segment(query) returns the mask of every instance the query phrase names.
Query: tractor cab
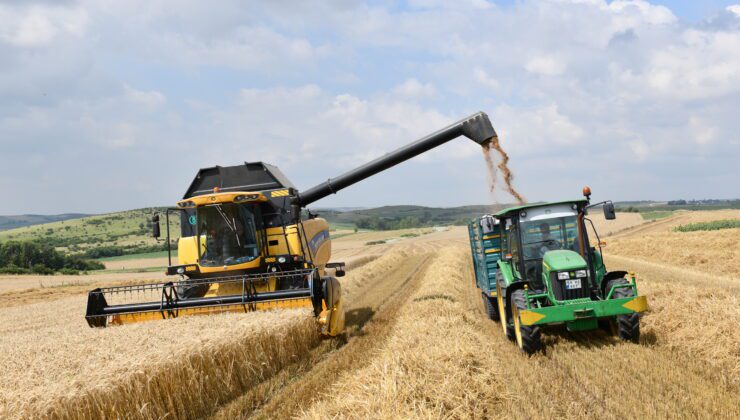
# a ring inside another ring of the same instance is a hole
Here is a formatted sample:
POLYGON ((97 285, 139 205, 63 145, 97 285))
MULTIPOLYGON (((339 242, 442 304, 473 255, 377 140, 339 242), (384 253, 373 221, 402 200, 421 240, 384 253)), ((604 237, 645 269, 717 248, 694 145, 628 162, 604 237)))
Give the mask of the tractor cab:
POLYGON ((511 256, 512 268, 520 279, 528 281, 533 289, 544 290, 545 286, 542 275, 546 271, 545 267, 552 268, 552 264, 564 259, 569 259, 569 266, 582 265, 577 268, 586 269, 584 249, 588 249, 588 239, 585 229, 578 226, 584 222, 579 216, 586 204, 585 200, 547 204, 537 204, 519 207, 497 214, 504 221, 505 231, 505 248, 511 256))
MULTIPOLYGON (((602 257, 598 235, 587 215, 590 208, 602 205, 605 218, 610 221, 616 217, 613 204, 609 201, 590 204, 590 190, 587 186, 584 190, 584 199, 526 205, 505 209, 493 215, 498 222, 492 236, 501 236, 500 256, 493 271, 476 270, 476 275, 495 273, 494 287, 482 288, 487 310, 492 320, 500 320, 508 337, 515 340, 523 351, 530 353, 541 349, 540 328, 550 325, 565 325, 569 331, 593 330, 603 324, 609 325, 620 338, 637 342, 639 338, 639 313, 648 310, 645 296, 638 296, 635 276, 628 280, 626 271, 607 271, 602 257), (589 238, 587 224, 591 226, 595 238, 589 238)), ((471 230, 471 243, 475 261, 480 258, 478 248, 487 249, 484 242, 486 237, 471 230)))

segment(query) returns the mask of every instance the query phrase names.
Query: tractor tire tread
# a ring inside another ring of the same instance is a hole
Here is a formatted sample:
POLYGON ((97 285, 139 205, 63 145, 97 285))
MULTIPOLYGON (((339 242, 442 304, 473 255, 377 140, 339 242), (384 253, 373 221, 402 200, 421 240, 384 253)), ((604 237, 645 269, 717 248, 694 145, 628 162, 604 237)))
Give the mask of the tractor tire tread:
MULTIPOLYGON (((522 346, 521 350, 527 354, 530 355, 542 349, 542 337, 541 328, 538 326, 528 326, 520 325, 520 330, 522 341, 522 346)), ((516 305, 517 309, 527 309, 526 299, 523 290, 517 290, 512 295, 512 304, 516 305)))
MULTIPOLYGON (((640 316, 637 312, 632 314, 620 315, 616 317, 617 335, 621 340, 635 342, 635 343, 639 342, 640 332, 640 316)), ((632 289, 628 288, 621 288, 615 290, 612 296, 615 299, 633 297, 634 293, 632 289)), ((628 284, 629 282, 623 278, 611 280, 607 283, 606 292, 608 293, 612 286, 619 284, 628 284)))
POLYGON ((494 321, 499 321, 498 305, 494 304, 491 299, 483 293, 481 293, 485 308, 488 318, 494 321))

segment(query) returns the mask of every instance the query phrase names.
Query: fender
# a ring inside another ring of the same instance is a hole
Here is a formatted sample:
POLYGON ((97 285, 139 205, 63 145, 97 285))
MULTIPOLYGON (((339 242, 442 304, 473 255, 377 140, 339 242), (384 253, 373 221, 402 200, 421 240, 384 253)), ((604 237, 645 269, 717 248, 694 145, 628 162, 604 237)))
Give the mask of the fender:
POLYGON ((607 282, 614 279, 623 278, 629 273, 626 271, 610 271, 603 276, 600 286, 600 290, 604 298, 608 292, 605 289, 607 282))

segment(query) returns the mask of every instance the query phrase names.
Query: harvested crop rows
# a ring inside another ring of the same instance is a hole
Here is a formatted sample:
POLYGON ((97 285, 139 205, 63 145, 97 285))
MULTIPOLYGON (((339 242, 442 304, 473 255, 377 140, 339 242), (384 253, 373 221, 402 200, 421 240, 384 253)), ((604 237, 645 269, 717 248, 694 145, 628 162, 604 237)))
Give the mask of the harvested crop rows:
POLYGON ((158 418, 168 414, 177 418, 366 418, 426 418, 653 417, 736 418, 740 416, 740 318, 737 252, 722 240, 727 233, 738 236, 738 228, 711 232, 673 233, 673 225, 727 215, 695 213, 635 227, 634 220, 625 221, 607 241, 607 266, 638 272, 641 292, 648 295, 652 311, 643 318, 641 344, 623 343, 602 332, 576 333, 558 331, 545 335, 546 352, 528 358, 506 339, 499 325, 486 318, 473 278, 466 232, 460 228, 369 246, 351 236, 337 240, 336 260, 348 260, 348 275, 342 279, 348 330, 344 338, 318 340, 312 320, 302 311, 275 312, 188 318, 98 330, 89 329, 82 318, 84 294, 0 309, 0 365, 6 374, 0 386, 0 417, 100 418, 107 417, 158 418), (686 263, 686 255, 725 259, 708 271, 702 262, 686 263), (644 241, 653 253, 635 250, 644 241))

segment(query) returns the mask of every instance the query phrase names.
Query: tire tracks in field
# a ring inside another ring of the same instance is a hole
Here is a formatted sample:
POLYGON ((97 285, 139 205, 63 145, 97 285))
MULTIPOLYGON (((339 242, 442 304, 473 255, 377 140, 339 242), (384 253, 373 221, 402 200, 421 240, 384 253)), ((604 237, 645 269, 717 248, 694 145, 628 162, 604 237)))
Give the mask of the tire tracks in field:
POLYGON ((361 368, 367 361, 366 355, 383 345, 392 330, 398 312, 404 303, 419 286, 423 274, 433 254, 424 253, 409 256, 398 266, 382 278, 364 282, 363 287, 347 300, 347 333, 349 337, 344 344, 337 340, 329 340, 323 343, 302 361, 288 368, 220 409, 212 418, 290 418, 319 398, 331 397, 331 385, 345 372, 361 368))
MULTIPOLYGON (((509 393, 520 396, 518 400, 505 401, 501 417, 527 418, 550 417, 582 418, 586 417, 613 418, 635 417, 654 418, 686 417, 691 418, 732 418, 740 415, 737 394, 702 361, 655 342, 647 333, 640 344, 625 343, 600 331, 571 333, 561 330, 542 332, 546 352, 529 357, 521 353, 514 343, 505 338, 499 323, 488 321, 485 328, 490 331, 490 349, 499 360, 507 361, 499 366, 509 393)), ((486 317, 478 289, 471 288, 468 294, 470 305, 475 307, 479 316, 486 317)))

